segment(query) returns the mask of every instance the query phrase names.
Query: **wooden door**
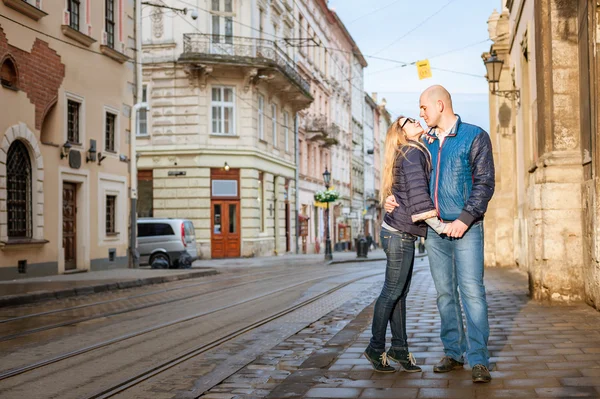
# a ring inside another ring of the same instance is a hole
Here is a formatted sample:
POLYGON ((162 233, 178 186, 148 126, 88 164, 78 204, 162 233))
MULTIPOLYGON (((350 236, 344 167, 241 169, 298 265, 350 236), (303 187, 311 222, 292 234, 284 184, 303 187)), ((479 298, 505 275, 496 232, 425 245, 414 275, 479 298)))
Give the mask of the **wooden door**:
POLYGON ((240 201, 225 201, 213 200, 211 204, 211 257, 214 258, 240 257, 241 240, 240 217, 240 201))
POLYGON ((63 183, 63 246, 64 252, 65 270, 72 270, 77 268, 76 261, 77 256, 76 249, 76 236, 77 232, 76 217, 77 210, 76 201, 76 185, 71 183, 63 183))

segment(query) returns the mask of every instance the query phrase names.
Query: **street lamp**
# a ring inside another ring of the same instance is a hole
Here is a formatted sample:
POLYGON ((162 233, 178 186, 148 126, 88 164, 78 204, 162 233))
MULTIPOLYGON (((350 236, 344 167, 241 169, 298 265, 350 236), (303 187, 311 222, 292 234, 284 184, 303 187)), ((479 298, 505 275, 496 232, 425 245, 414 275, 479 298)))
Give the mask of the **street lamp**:
MULTIPOLYGON (((329 201, 327 201, 327 206, 325 215, 326 231, 325 255, 325 260, 327 261, 332 260, 332 252, 330 235, 329 220, 329 201)), ((330 185, 331 173, 326 169, 324 173, 323 172, 323 177, 326 189, 329 190, 330 185)))
POLYGON ((490 86, 490 90, 491 94, 513 100, 519 101, 520 96, 520 92, 518 89, 512 90, 497 90, 501 75, 504 61, 498 58, 496 52, 492 51, 491 55, 486 59, 484 59, 484 64, 486 68, 487 73, 486 77, 490 86))

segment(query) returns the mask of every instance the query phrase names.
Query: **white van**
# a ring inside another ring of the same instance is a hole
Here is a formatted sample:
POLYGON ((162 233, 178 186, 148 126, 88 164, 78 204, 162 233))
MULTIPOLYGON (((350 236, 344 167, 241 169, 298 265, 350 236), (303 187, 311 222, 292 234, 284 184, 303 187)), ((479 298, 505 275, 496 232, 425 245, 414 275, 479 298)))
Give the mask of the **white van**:
POLYGON ((160 259, 165 260, 168 264, 170 268, 177 268, 180 256, 185 252, 195 261, 198 257, 198 253, 194 227, 191 221, 184 219, 158 218, 139 218, 137 222, 138 246, 137 248, 140 255, 140 265, 151 265, 155 260, 160 259))

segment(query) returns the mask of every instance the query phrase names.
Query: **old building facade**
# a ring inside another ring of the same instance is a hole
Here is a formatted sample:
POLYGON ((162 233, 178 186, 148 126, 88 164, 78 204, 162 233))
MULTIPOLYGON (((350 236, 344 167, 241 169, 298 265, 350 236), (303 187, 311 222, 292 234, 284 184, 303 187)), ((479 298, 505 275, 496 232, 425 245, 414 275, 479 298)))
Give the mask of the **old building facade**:
POLYGON ((596 136, 599 122, 597 77, 599 64, 596 55, 598 19, 596 2, 587 0, 562 1, 554 0, 503 0, 501 13, 494 12, 488 22, 490 37, 494 42, 490 52, 482 57, 488 61, 492 53, 504 62, 497 95, 490 95, 490 123, 497 167, 497 190, 486 220, 486 261, 487 265, 510 266, 515 264, 529 273, 531 294, 536 298, 584 300, 598 308, 600 302, 598 180, 598 143, 596 136))
POLYGON ((0 61, 1 70, 0 112, 0 279, 7 279, 122 267, 127 267, 128 260, 129 202, 129 152, 128 135, 131 109, 134 99, 133 43, 135 38, 133 25, 127 21, 134 19, 133 3, 122 0, 83 1, 79 2, 62 1, 4 0, 0 3, 0 61))
MULTIPOLYGON (((152 110, 143 123, 137 142, 140 158, 138 163, 140 190, 149 194, 140 204, 140 214, 157 217, 183 217, 194 221, 201 258, 274 255, 295 250, 296 210, 296 155, 295 114, 313 101, 311 85, 295 60, 298 49, 296 43, 298 12, 291 1, 258 1, 253 9, 252 3, 236 0, 200 1, 197 20, 176 10, 147 6, 141 10, 145 24, 143 30, 144 88, 152 110)), ((173 1, 164 3, 181 10, 186 6, 184 2, 173 1)))

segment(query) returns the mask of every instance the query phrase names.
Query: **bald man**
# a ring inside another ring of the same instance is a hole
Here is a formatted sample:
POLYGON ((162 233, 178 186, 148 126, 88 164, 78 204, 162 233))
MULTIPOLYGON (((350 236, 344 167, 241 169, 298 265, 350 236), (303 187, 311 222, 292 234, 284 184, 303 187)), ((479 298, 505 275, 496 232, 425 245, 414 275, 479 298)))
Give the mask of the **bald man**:
MULTIPOLYGON (((428 88, 420 95, 420 114, 430 129, 423 138, 432 156, 432 170, 430 184, 430 192, 439 217, 449 225, 445 234, 439 235, 430 227, 425 241, 432 275, 437 292, 437 304, 441 319, 440 336, 444 346, 445 356, 433 367, 434 372, 441 373, 463 368, 465 352, 469 364, 472 368, 472 382, 490 382, 488 342, 489 332, 488 309, 483 278, 484 273, 483 256, 484 251, 483 218, 495 187, 495 174, 491 142, 488 134, 481 128, 461 121, 460 117, 454 113, 451 96, 444 87, 436 85, 428 88), (466 318, 466 336, 462 319, 461 300, 466 318)), ((395 199, 388 197, 385 208, 388 212, 396 206, 395 199)))

